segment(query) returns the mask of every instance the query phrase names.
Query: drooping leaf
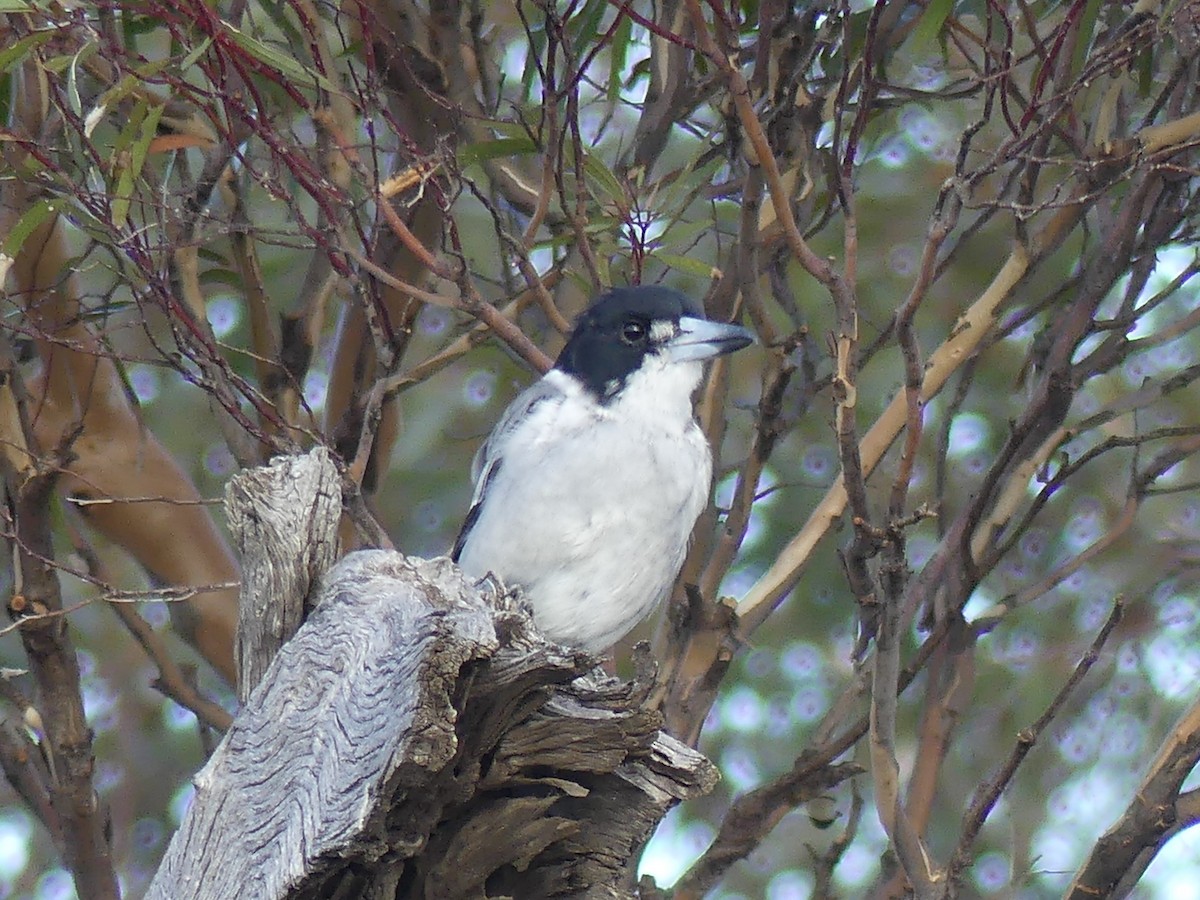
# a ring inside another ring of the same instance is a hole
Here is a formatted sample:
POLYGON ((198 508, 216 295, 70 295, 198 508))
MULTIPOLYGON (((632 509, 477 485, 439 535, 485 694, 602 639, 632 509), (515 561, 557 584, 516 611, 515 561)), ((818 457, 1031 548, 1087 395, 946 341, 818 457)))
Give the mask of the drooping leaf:
POLYGON ((118 229, 124 228, 135 181, 131 171, 131 150, 147 112, 146 101, 139 101, 134 106, 122 129, 116 138, 111 149, 110 164, 112 175, 110 187, 111 219, 114 226, 118 229))
POLYGON ((606 100, 610 103, 616 103, 620 97, 620 93, 622 86, 622 76, 626 67, 632 35, 632 20, 627 16, 622 16, 613 34, 609 50, 609 75, 606 100))
POLYGON ((56 214, 63 208, 63 201, 56 199, 44 199, 36 202, 27 209, 15 223, 0 245, 0 253, 10 258, 15 258, 29 235, 51 216, 56 214))
POLYGON ((1094 43, 1096 25, 1103 0, 1088 0, 1079 22, 1072 63, 1072 72, 1078 74, 1081 70, 1094 43))
POLYGON ((18 40, 8 47, 0 51, 0 72, 7 72, 16 63, 24 59, 27 54, 33 49, 48 41, 54 35, 49 31, 38 31, 18 40))
POLYGON ((179 62, 179 69, 181 73, 185 73, 189 71, 202 56, 206 53, 212 42, 211 37, 206 37, 179 62))
POLYGON ((138 127, 136 139, 128 149, 127 164, 123 166, 113 203, 113 222, 118 228, 123 227, 127 218, 134 190, 142 171, 151 143, 156 137, 158 124, 165 108, 160 104, 156 104, 146 110, 138 127))
POLYGON ((662 252, 653 252, 652 258, 680 271, 706 279, 710 279, 713 275, 714 270, 712 264, 703 260, 703 259, 662 252))
MULTIPOLYGON (((544 250, 573 245, 577 239, 574 230, 566 230, 553 235, 545 239, 535 242, 533 250, 544 250)), ((616 220, 610 217, 598 217, 584 225, 583 230, 586 235, 600 235, 610 232, 616 225, 616 220)))
POLYGON ((567 20, 568 31, 573 38, 582 44, 576 47, 576 54, 579 58, 590 49, 581 45, 585 42, 594 42, 601 31, 601 19, 610 6, 607 0, 591 0, 582 10, 575 13, 567 20))
POLYGON ((912 31, 911 40, 912 46, 918 50, 932 46, 940 34, 953 8, 954 0, 930 0, 924 9, 917 24, 912 31))
POLYGON ((690 249, 700 235, 713 228, 715 223, 710 219, 699 219, 692 221, 684 221, 680 220, 669 223, 658 240, 660 246, 681 249, 690 249))
POLYGON ((169 64, 169 60, 161 60, 148 63, 125 75, 114 86, 103 92, 85 118, 85 136, 90 138, 96 127, 103 119, 109 109, 131 96, 136 96, 143 91, 145 83, 153 79, 169 64))
POLYGON ((259 62, 275 70, 285 77, 302 85, 313 85, 330 92, 338 92, 339 88, 324 75, 302 64, 295 58, 245 33, 226 22, 223 26, 235 44, 259 62))
POLYGON ((585 152, 584 159, 584 169, 586 174, 605 195, 622 209, 628 204, 628 196, 625 187, 612 171, 608 168, 598 156, 585 152))
POLYGON ((69 104, 73 112, 78 116, 83 117, 83 110, 82 101, 79 94, 77 80, 78 65, 97 48, 94 42, 88 42, 72 57, 67 68, 67 83, 66 87, 69 104))
POLYGON ((457 155, 460 166, 464 167, 487 160, 491 159, 529 154, 535 152, 536 148, 531 138, 527 136, 519 137, 506 137, 472 143, 460 148, 457 155))

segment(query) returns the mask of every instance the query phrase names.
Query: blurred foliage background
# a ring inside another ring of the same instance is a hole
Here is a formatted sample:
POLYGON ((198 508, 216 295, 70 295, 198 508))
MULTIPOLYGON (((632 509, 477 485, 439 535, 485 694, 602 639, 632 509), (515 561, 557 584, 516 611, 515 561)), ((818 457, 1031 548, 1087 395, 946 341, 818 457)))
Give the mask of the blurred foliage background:
MULTIPOLYGON (((1157 751, 1198 697, 1200 612, 1195 576, 1200 537, 1196 216, 1196 3, 723 3, 356 3, 1 3, 6 254, 10 264, 57 220, 81 322, 116 366, 138 422, 169 451, 219 524, 224 481, 251 457, 327 440, 354 461, 371 386, 390 378, 382 434, 351 474, 397 549, 424 557, 447 552, 468 503, 470 457, 507 402, 535 376, 529 358, 479 329, 481 302, 503 311, 551 357, 563 341, 545 299, 568 321, 601 284, 666 283, 708 299, 713 315, 742 314, 764 341, 730 363, 715 506, 730 507, 760 422, 776 428, 735 558, 719 572, 719 595, 739 600, 764 579, 843 471, 839 424, 860 438, 905 389, 905 360, 926 368, 1021 245, 1033 261, 927 404, 910 474, 893 445, 864 489, 873 527, 888 534, 913 574, 944 553, 952 563, 932 585, 875 601, 905 603, 899 654, 906 665, 946 622, 954 633, 898 699, 895 742, 903 803, 924 809, 918 830, 938 866, 952 859, 973 800, 1051 703, 1054 713, 985 820, 961 873, 961 896, 1061 896, 1103 832, 1123 814, 1157 751), (761 160, 730 80, 705 38, 741 73, 804 241, 852 286, 855 335, 764 196, 761 160), (432 273, 381 212, 379 185, 407 172, 412 180, 389 200, 441 266, 432 273), (285 357, 290 337, 311 354, 291 368, 292 412, 268 389, 273 351, 285 357), (1124 614, 1079 686, 1054 701, 1121 597, 1124 614), (849 336, 857 401, 838 416, 838 340, 849 336), (1056 377, 1071 385, 1059 420, 1028 419, 1056 377), (897 311, 912 297, 915 355, 897 340, 897 311), (908 484, 903 527, 888 508, 896 479, 908 484), (763 412, 763 384, 783 370, 775 413, 763 412), (1014 484, 1010 508, 989 535, 980 526, 1014 484), (1054 344, 1079 314, 1087 321, 1065 351, 1054 344), (412 302, 403 285, 419 286, 443 302, 412 302), (1039 459, 1032 451, 1061 424, 1066 429, 1039 459), (446 354, 468 332, 477 347, 446 354), (252 433, 250 457, 230 433, 252 433), (265 309, 276 343, 254 318, 265 309)), ((829 524, 764 625, 741 636, 698 740, 724 777, 714 794, 673 811, 647 849, 640 867, 665 887, 693 872, 735 799, 786 776, 797 760, 867 711, 873 616, 851 584, 856 529, 844 516, 829 524)), ((95 787, 108 811, 116 872, 128 897, 145 889, 214 736, 152 686, 160 671, 103 603, 94 573, 121 590, 156 587, 142 553, 61 501, 49 512, 87 713, 95 738, 95 787)), ((867 769, 789 811, 710 886, 720 898, 904 895, 876 804, 867 739, 843 755, 867 769)), ((33 811, 7 786, 0 795, 0 897, 72 897, 72 877, 33 811)), ((63 354, 80 350, 35 313, 44 296, 15 275, 5 283, 5 353, 36 399, 63 354)), ((1179 826, 1139 883, 1137 897, 1200 897, 1200 850, 1181 804, 1179 826)), ((206 661, 174 637, 167 603, 148 600, 137 608, 208 693, 233 710, 232 692, 206 661)), ((12 629, 0 641, 0 666, 26 669, 26 650, 12 629)), ((680 652, 653 621, 636 635, 680 652)), ((879 547, 863 563, 878 578, 879 547)))

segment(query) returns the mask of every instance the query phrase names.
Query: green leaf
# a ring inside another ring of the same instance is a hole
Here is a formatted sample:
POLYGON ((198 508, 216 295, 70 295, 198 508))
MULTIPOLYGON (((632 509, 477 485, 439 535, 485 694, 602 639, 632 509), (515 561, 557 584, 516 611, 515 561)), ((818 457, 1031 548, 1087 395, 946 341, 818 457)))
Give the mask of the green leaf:
POLYGON ((135 175, 139 175, 144 165, 150 143, 157 134, 159 121, 164 112, 165 106, 160 103, 150 107, 142 124, 138 139, 131 150, 132 167, 135 175))
MULTIPOLYGON (((114 226, 119 229, 125 226, 134 190, 143 168, 150 143, 156 135, 159 121, 165 108, 160 104, 147 108, 143 102, 138 105, 139 116, 131 117, 130 126, 136 123, 137 135, 126 155, 127 164, 122 165, 112 204, 112 218, 114 226)), ((126 137, 123 131, 122 138, 126 137)))
POLYGON ((205 267, 199 277, 200 283, 205 286, 223 286, 241 290, 246 285, 241 275, 230 270, 205 267))
POLYGON ((606 100, 610 103, 618 102, 622 85, 622 75, 626 66, 632 35, 632 20, 627 16, 622 16, 613 35, 609 51, 609 82, 607 88, 606 100))
POLYGON ((1134 70, 1137 74, 1139 93, 1143 98, 1149 96, 1152 90, 1156 86, 1157 82, 1154 70, 1154 57, 1152 49, 1143 49, 1135 58, 1133 65, 1134 70))
POLYGON ((713 275, 713 267, 710 263, 691 257, 659 252, 654 252, 651 257, 671 267, 686 273, 706 279, 711 279, 713 275))
POLYGON ((208 49, 213 41, 210 37, 206 37, 185 56, 179 65, 179 72, 187 72, 200 58, 208 49))
POLYGON ((526 135, 520 137, 500 138, 472 143, 459 148, 457 155, 459 164, 464 168, 470 165, 487 160, 503 157, 525 155, 535 152, 536 148, 531 138, 526 135))
POLYGON ((290 47, 301 47, 308 46, 309 37, 296 26, 289 14, 290 8, 294 5, 290 3, 273 2, 260 4, 259 8, 266 15, 270 22, 279 32, 284 42, 290 47))
POLYGON ((1072 72, 1078 74, 1083 68, 1094 42, 1094 35, 1102 0, 1089 0, 1084 10, 1079 22, 1072 63, 1072 72))
POLYGON ((515 138, 528 137, 529 131, 527 127, 521 123, 505 120, 493 119, 486 122, 488 130, 492 131, 502 136, 515 138))
POLYGON ((625 187, 612 171, 606 167, 598 157, 585 152, 584 163, 584 171, 610 199, 623 209, 628 205, 628 197, 625 187))
POLYGON ((702 234, 715 228, 712 218, 707 218, 689 222, 683 221, 673 221, 668 223, 658 241, 661 246, 687 249, 691 249, 697 238, 702 234))
POLYGON ((601 254, 596 257, 594 261, 601 282, 605 284, 612 284, 612 275, 609 256, 601 254))
POLYGON ((120 18, 125 43, 128 48, 133 48, 138 44, 137 40, 140 36, 157 32, 163 27, 161 21, 150 15, 139 15, 134 13, 126 7, 120 18))
POLYGON ((32 7, 26 0, 0 0, 0 14, 5 13, 21 13, 31 11, 32 7))
POLYGON ((578 10, 572 14, 566 23, 573 39, 580 42, 580 46, 576 46, 576 58, 581 58, 586 53, 581 43, 588 40, 594 43, 601 30, 600 23, 605 12, 609 7, 607 0, 594 0, 586 5, 583 10, 578 10))
POLYGON ((0 72, 6 72, 16 63, 24 59, 27 53, 38 46, 47 42, 54 34, 50 31, 39 31, 20 39, 0 52, 0 72))
POLYGON ((134 178, 130 170, 130 149, 133 143, 147 112, 146 101, 139 101, 133 108, 121 131, 116 138, 110 151, 110 163, 114 180, 110 178, 110 198, 111 220, 114 227, 120 230, 125 225, 134 185, 134 178))
MULTIPOLYGON (((573 245, 577 240, 574 230, 567 230, 535 242, 533 249, 542 250, 565 246, 573 245)), ((583 228, 584 233, 590 235, 600 235, 610 231, 616 226, 616 220, 609 218, 604 218, 588 222, 583 228)))
POLYGON ((30 234, 51 216, 57 214, 63 207, 63 200, 38 200, 17 220, 0 246, 0 253, 11 259, 15 259, 23 244, 30 234))
POLYGON ((226 22, 223 24, 233 41, 243 50, 268 67, 275 70, 287 78, 298 82, 315 85, 328 92, 336 93, 340 90, 334 83, 318 72, 303 65, 294 58, 257 39, 246 34, 226 22))
POLYGON ((912 46, 919 50, 932 45, 941 33, 943 27, 953 8, 953 0, 930 0, 922 13, 919 21, 913 30, 911 37, 912 46))
POLYGON ((521 96, 524 100, 528 101, 533 93, 533 84, 539 77, 537 62, 546 49, 547 43, 547 38, 544 28, 533 24, 528 31, 528 44, 525 51, 524 65, 521 76, 522 92, 521 96))
POLYGON ((73 112, 78 116, 83 117, 82 101, 78 89, 78 74, 81 64, 88 58, 98 51, 98 45, 94 40, 84 44, 70 60, 67 70, 67 87, 68 101, 73 112))
POLYGON ((44 68, 49 72, 56 74, 61 74, 72 64, 73 56, 63 56, 59 55, 46 59, 43 63, 44 68))
MULTIPOLYGON (((146 64, 123 76, 118 83, 101 94, 85 121, 85 136, 90 138, 95 128, 103 119, 109 109, 122 101, 127 97, 140 91, 146 82, 152 80, 164 68, 169 64, 169 59, 146 64)), ((132 131, 123 148, 132 140, 132 131)), ((128 121, 124 130, 129 131, 128 121)))
POLYGON ((729 164, 723 156, 716 155, 703 165, 695 168, 700 159, 692 159, 672 178, 663 180, 667 182, 660 192, 663 200, 658 204, 662 210, 673 210, 680 215, 695 202, 697 198, 712 185, 718 172, 729 164))

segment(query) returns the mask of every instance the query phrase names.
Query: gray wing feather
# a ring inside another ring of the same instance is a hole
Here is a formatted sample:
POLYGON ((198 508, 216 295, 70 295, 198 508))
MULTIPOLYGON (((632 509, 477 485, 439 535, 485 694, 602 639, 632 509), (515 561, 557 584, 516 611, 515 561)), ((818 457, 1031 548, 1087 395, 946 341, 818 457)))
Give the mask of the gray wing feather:
POLYGON ((488 484, 498 473, 502 463, 504 450, 512 433, 528 416, 536 405, 546 400, 561 396, 561 391, 553 383, 540 379, 516 397, 506 409, 488 437, 476 452, 472 462, 471 473, 474 489, 471 504, 453 548, 451 556, 456 562, 469 537, 470 530, 480 515, 488 484))

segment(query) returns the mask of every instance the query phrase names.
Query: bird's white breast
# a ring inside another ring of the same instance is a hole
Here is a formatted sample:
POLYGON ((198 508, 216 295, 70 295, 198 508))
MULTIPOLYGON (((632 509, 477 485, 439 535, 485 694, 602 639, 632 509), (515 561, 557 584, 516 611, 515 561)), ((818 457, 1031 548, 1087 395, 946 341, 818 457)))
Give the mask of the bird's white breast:
POLYGON ((500 465, 487 485, 484 501, 459 557, 463 570, 478 577, 492 571, 507 584, 524 587, 540 628, 554 640, 599 651, 622 637, 666 595, 681 567, 694 524, 708 499, 711 480, 711 454, 702 433, 694 421, 690 398, 700 378, 700 364, 665 364, 649 358, 609 405, 600 405, 572 378, 554 370, 545 377, 558 390, 533 406, 526 418, 508 432, 500 448, 500 465))

